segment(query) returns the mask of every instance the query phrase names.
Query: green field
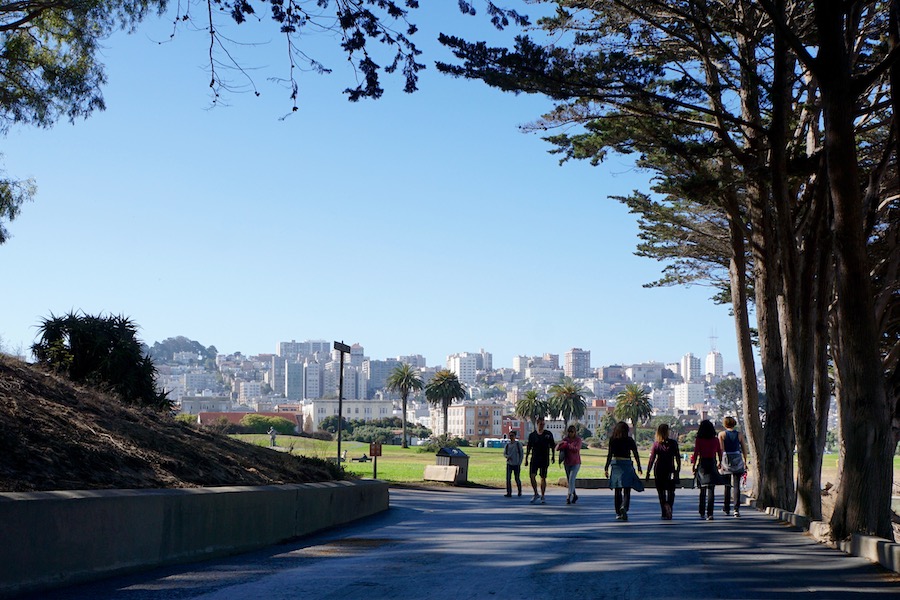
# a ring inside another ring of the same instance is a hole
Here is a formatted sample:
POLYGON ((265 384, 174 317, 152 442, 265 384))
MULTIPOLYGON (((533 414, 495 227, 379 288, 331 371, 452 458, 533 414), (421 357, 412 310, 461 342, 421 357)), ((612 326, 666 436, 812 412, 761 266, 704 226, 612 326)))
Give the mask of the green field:
MULTIPOLYGON (((415 447, 404 449, 399 446, 385 446, 382 447, 383 456, 377 458, 378 478, 393 483, 407 483, 422 482, 425 465, 437 464, 434 453, 420 451, 415 447)), ((505 487, 505 462, 501 448, 488 448, 466 447, 461 449, 469 456, 468 479, 473 484, 494 487, 505 487)), ((280 448, 291 448, 293 454, 322 458, 337 456, 337 443, 283 435, 278 435, 277 442, 280 448)), ((359 442, 343 441, 341 450, 346 450, 348 459, 343 465, 346 471, 364 478, 372 478, 374 462, 361 463, 349 460, 369 453, 369 445, 359 442)), ((602 477, 606 453, 606 449, 584 449, 581 453, 583 462, 579 476, 583 478, 602 477)), ((822 482, 836 482, 838 454, 825 454, 823 462, 822 482)), ((233 436, 246 442, 264 446, 269 446, 269 436, 262 434, 233 436)), ((564 476, 563 467, 553 464, 547 477, 552 481, 564 476)), ((894 457, 894 481, 900 481, 900 457, 894 457)), ((650 451, 643 449, 639 452, 644 466, 650 451)), ((527 470, 523 468, 523 481, 527 479, 527 470)), ((689 466, 685 465, 682 473, 689 472, 689 466)))
MULTIPOLYGON (((397 483, 423 482, 424 466, 436 464, 436 455, 430 452, 421 452, 415 447, 404 449, 399 446, 383 446, 377 465, 379 479, 397 483)), ((505 460, 501 448, 463 447, 462 451, 469 455, 468 480, 473 484, 494 487, 505 487, 505 460)), ((337 443, 278 435, 279 447, 289 447, 293 443, 293 454, 324 458, 337 456, 337 443)), ((347 460, 343 465, 346 470, 364 478, 373 476, 373 462, 360 463, 349 460, 368 453, 370 445, 358 442, 343 441, 341 450, 347 450, 347 460)), ((583 463, 580 475, 587 478, 603 476, 602 469, 606 456, 606 450, 586 449, 581 452, 583 463)), ((235 437, 251 443, 268 446, 269 440, 268 435, 239 435, 235 437)), ((564 469, 558 465, 552 465, 547 478, 553 481, 564 476, 564 469)), ((527 479, 527 472, 523 467, 523 479, 527 479)), ((642 460, 646 463, 646 456, 642 454, 642 460)))

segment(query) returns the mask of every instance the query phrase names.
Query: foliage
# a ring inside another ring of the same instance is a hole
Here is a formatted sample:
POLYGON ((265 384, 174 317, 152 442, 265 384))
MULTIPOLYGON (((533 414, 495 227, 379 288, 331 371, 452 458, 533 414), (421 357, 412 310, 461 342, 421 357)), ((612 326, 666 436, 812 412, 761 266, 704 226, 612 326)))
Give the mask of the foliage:
POLYGON ((423 381, 415 369, 406 362, 397 366, 391 373, 386 381, 386 388, 389 390, 399 392, 401 397, 402 421, 402 445, 404 448, 408 447, 407 426, 407 405, 408 397, 411 392, 419 391, 423 389, 424 385, 423 381))
POLYGON ((456 374, 451 371, 445 369, 443 370, 438 370, 426 386, 425 391, 426 398, 431 404, 442 408, 443 416, 444 434, 447 434, 448 422, 448 411, 449 407, 454 400, 463 400, 467 397, 467 393, 464 387, 459 380, 456 374))
POLYGON ((150 357, 142 354, 142 346, 137 337, 137 324, 123 316, 94 316, 72 312, 62 317, 51 316, 43 320, 39 328, 40 339, 31 348, 39 364, 63 374, 73 381, 116 394, 123 402, 163 410, 171 410, 172 404, 165 394, 156 390, 156 369, 150 357))
POLYGON ((518 417, 530 421, 534 427, 536 422, 540 418, 546 417, 550 412, 550 407, 548 402, 540 398, 538 390, 529 390, 524 393, 523 397, 518 400, 515 406, 515 413, 518 417))
POLYGON ((550 414, 554 416, 561 416, 567 425, 571 419, 579 420, 584 415, 586 410, 585 389, 570 378, 566 378, 559 383, 554 385, 549 388, 550 398, 549 402, 550 414))
POLYGON ((471 446, 468 440, 447 434, 443 434, 429 439, 427 443, 418 447, 418 451, 421 453, 425 452, 434 453, 445 447, 449 448, 464 447, 471 446))
POLYGON ((609 439, 615 426, 618 421, 612 414, 606 414, 600 418, 600 420, 597 432, 597 436, 600 440, 605 441, 609 439))
POLYGON ((652 429, 654 433, 659 426, 664 423, 669 425, 670 436, 677 439, 678 435, 682 432, 683 427, 681 421, 676 417, 668 415, 660 415, 651 418, 648 424, 652 429))
POLYGON ((720 412, 722 416, 734 416, 739 424, 739 429, 744 430, 744 419, 742 403, 742 383, 740 378, 728 378, 718 382, 715 387, 715 392, 720 408, 720 412))
POLYGON ((617 394, 616 399, 615 416, 621 420, 630 420, 634 426, 645 423, 650 417, 652 413, 652 406, 649 399, 648 391, 642 386, 638 384, 631 383, 626 385, 625 389, 617 394))
POLYGON ((9 233, 3 222, 12 222, 19 214, 24 203, 33 200, 36 189, 33 179, 17 180, 6 177, 5 171, 0 168, 0 246, 9 239, 9 233))
POLYGON ((178 414, 174 416, 176 422, 194 427, 196 427, 198 423, 196 415, 186 414, 178 414))
MULTIPOLYGON (((320 420, 319 429, 322 431, 326 431, 336 435, 338 429, 338 419, 337 415, 329 415, 320 420)), ((347 419, 342 417, 341 429, 343 433, 352 433, 353 427, 347 419)))
POLYGON ((376 442, 380 442, 384 444, 392 443, 395 436, 393 428, 378 427, 369 425, 365 425, 354 428, 352 435, 348 435, 345 439, 367 443, 376 442))
POLYGON ((168 338, 161 342, 155 342, 149 350, 150 356, 158 363, 172 361, 175 354, 178 353, 188 352, 199 358, 194 362, 202 362, 210 359, 214 361, 218 353, 215 346, 204 347, 201 343, 182 336, 168 338))
POLYGON ((295 433, 295 424, 288 419, 280 417, 276 417, 254 413, 249 413, 241 419, 240 424, 253 433, 267 433, 270 427, 275 429, 277 433, 291 435, 295 433))
POLYGON ((579 423, 577 426, 577 436, 584 440, 588 438, 592 437, 593 433, 584 425, 579 423))

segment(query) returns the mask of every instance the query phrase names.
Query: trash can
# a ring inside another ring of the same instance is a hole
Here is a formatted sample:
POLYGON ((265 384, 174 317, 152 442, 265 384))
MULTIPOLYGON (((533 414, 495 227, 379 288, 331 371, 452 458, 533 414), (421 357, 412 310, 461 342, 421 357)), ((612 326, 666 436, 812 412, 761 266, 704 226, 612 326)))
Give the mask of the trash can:
POLYGON ((458 466, 458 473, 456 483, 467 482, 467 473, 469 456, 458 448, 448 447, 441 447, 436 455, 436 465, 458 466))

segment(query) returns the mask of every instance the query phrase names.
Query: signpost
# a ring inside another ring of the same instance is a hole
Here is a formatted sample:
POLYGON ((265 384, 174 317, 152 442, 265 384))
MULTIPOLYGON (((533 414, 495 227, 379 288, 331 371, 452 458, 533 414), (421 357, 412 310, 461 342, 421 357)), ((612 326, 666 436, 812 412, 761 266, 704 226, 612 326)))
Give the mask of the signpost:
POLYGON ((373 458, 373 479, 377 479, 377 457, 382 456, 382 442, 375 441, 370 443, 369 456, 373 458))
POLYGON ((338 400, 338 418, 337 441, 337 461, 340 465, 341 457, 342 420, 343 422, 342 410, 343 388, 344 356, 345 353, 350 353, 351 347, 341 342, 334 341, 334 349, 340 351, 340 362, 338 400))

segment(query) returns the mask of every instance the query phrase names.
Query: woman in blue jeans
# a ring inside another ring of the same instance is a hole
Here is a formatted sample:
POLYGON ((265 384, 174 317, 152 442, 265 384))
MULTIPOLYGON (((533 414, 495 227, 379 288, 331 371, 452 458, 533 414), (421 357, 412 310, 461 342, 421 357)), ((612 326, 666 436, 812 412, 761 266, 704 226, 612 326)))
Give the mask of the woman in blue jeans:
POLYGON ((574 425, 570 425, 567 429, 567 434, 558 445, 557 449, 562 460, 566 474, 568 487, 567 504, 573 504, 577 501, 578 497, 576 493, 576 482, 577 474, 580 469, 581 463, 580 451, 582 446, 582 442, 581 438, 577 436, 577 430, 574 425))

